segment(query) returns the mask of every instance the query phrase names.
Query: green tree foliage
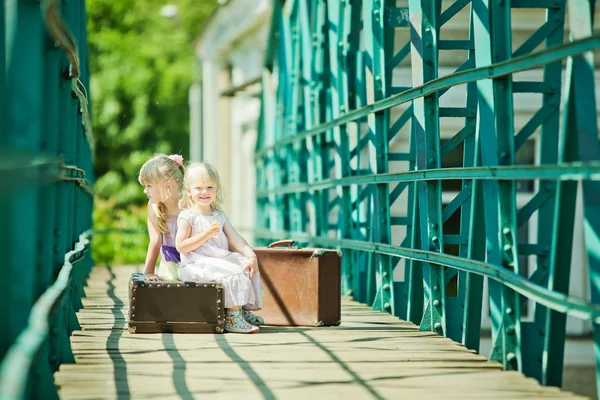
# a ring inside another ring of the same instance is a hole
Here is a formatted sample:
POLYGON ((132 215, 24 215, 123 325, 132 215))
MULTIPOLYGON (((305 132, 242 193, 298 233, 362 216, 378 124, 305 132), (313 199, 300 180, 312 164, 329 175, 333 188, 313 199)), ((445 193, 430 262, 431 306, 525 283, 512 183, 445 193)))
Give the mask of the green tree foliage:
MULTIPOLYGON (((145 196, 137 180, 137 174, 141 165, 155 152, 180 153, 188 157, 189 125, 188 90, 193 80, 194 53, 193 44, 207 18, 214 10, 218 0, 87 0, 89 50, 91 77, 92 116, 96 145, 95 160, 96 194, 95 229, 100 231, 108 228, 145 229, 145 196), (169 3, 178 7, 178 14, 170 19, 161 15, 161 8, 169 3), (127 213, 144 215, 128 218, 127 213)), ((124 235, 99 235, 94 242, 97 262, 138 262, 143 260, 143 254, 119 254, 124 240, 124 235)), ((145 247, 143 234, 137 234, 143 241, 130 246, 145 247)))

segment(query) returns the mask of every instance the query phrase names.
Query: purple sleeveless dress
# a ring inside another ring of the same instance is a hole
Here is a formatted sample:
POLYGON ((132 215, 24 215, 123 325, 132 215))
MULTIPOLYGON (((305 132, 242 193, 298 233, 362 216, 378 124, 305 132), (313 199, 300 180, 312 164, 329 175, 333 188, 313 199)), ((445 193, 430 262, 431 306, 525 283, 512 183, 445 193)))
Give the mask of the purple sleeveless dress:
POLYGON ((166 222, 169 232, 167 233, 162 233, 162 245, 160 250, 161 260, 158 269, 158 275, 166 280, 178 280, 178 270, 180 262, 180 255, 175 246, 175 240, 177 228, 177 216, 169 216, 166 222))

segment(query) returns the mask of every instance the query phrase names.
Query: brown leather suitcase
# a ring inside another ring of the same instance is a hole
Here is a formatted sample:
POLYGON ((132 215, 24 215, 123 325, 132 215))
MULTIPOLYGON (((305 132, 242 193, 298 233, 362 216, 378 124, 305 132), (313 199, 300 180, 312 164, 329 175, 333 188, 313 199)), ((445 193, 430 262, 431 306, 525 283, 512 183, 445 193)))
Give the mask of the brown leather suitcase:
POLYGON ((258 260, 264 292, 263 297, 263 309, 255 313, 265 319, 265 325, 294 326, 323 326, 340 325, 341 319, 341 252, 332 250, 309 248, 293 248, 293 240, 286 240, 273 243, 266 248, 254 248, 258 260), (288 246, 283 248, 277 246, 288 246))
POLYGON ((128 329, 130 333, 222 333, 224 326, 224 314, 223 285, 216 283, 203 283, 176 281, 168 281, 154 282, 144 281, 143 273, 133 273, 130 279, 129 286, 129 316, 128 329))

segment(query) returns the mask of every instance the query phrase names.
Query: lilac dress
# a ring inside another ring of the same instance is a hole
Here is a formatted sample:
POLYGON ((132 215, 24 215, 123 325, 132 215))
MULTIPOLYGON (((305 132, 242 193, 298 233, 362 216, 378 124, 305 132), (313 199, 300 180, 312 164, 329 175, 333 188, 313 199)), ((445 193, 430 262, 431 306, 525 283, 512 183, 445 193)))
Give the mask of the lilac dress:
POLYGON ((180 260, 180 255, 175 247, 175 240, 177 228, 177 216, 169 216, 166 222, 169 232, 160 234, 162 235, 162 245, 160 250, 161 260, 158 269, 158 275, 166 280, 178 280, 178 271, 180 260))
MULTIPOLYGON (((229 251, 227 238, 222 229, 216 237, 210 239, 193 251, 181 254, 181 265, 179 269, 179 279, 185 281, 210 282, 218 282, 224 285, 225 308, 232 308, 236 306, 243 307, 248 310, 258 310, 262 308, 261 284, 259 274, 255 274, 251 280, 249 276, 249 271, 243 271, 249 260, 240 253, 229 251)), ((178 217, 188 222, 192 228, 191 236, 195 236, 209 227, 214 221, 218 221, 222 228, 227 220, 227 216, 223 211, 217 210, 210 216, 203 216, 189 209, 181 211, 178 217)))

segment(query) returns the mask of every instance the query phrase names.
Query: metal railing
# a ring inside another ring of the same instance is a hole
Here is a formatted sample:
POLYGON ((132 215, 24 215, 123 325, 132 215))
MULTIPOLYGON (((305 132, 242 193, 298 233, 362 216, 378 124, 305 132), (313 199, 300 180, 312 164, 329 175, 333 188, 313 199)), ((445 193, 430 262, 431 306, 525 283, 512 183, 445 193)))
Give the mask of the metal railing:
POLYGON ((2 133, 0 137, 0 175, 6 183, 0 192, 0 206, 5 217, 0 245, 4 257, 3 277, 0 287, 0 300, 4 309, 0 315, 0 399, 58 398, 52 375, 62 363, 74 363, 69 336, 79 327, 75 312, 80 309, 85 280, 92 266, 89 244, 93 198, 93 144, 86 87, 88 87, 86 19, 85 2, 72 0, 45 0, 40 2, 12 1, 0 6, 1 35, 0 66, 6 78, 0 88, 2 133))
POLYGON ((489 278, 489 308, 493 346, 490 358, 501 362, 506 369, 517 369, 547 385, 562 385, 567 315, 592 321, 597 352, 600 345, 599 241, 600 231, 600 160, 592 53, 600 48, 600 36, 591 33, 595 1, 487 0, 411 0, 407 2, 384 0, 275 0, 262 80, 262 103, 255 159, 257 167, 257 237, 267 241, 288 237, 307 245, 343 248, 343 291, 355 299, 418 324, 421 330, 434 331, 479 352, 483 310, 487 304, 484 277, 489 278), (588 267, 591 302, 568 295, 571 269, 575 229, 584 230, 586 253, 580 258, 588 267), (510 18, 525 10, 532 15, 525 29, 510 18), (576 228, 576 210, 583 212, 582 228, 576 228), (570 41, 563 43, 567 21, 570 27, 570 41), (581 188, 581 207, 577 206, 578 184, 581 188), (439 76, 452 67, 455 72, 439 76))

